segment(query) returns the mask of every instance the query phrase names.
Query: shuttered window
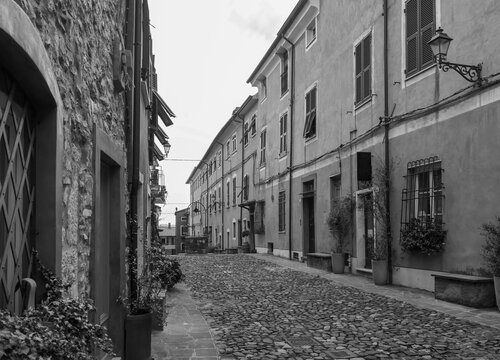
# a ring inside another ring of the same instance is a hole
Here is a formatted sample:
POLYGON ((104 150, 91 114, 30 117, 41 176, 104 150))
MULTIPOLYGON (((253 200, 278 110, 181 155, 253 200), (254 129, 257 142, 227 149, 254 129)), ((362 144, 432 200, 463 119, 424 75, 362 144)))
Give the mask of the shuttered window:
POLYGON ((306 94, 305 98, 306 116, 304 129, 303 136, 307 139, 314 137, 316 134, 316 123, 317 115, 316 117, 317 99, 317 91, 316 86, 306 94))
POLYGON ((287 113, 284 114, 280 116, 280 154, 285 154, 287 151, 287 113))
POLYGON ((433 54, 428 42, 435 33, 435 0, 408 0, 405 7, 406 21, 406 76, 410 76, 426 68, 434 63, 433 54))
POLYGON ((355 78, 356 98, 355 102, 358 104, 364 101, 371 96, 371 32, 361 41, 356 45, 355 50, 355 78))
POLYGON ((263 165, 266 163, 266 129, 262 130, 260 137, 260 164, 263 165))
POLYGON ((278 229, 281 233, 281 231, 285 231, 285 191, 280 191, 279 194, 278 202, 279 208, 279 220, 278 229))

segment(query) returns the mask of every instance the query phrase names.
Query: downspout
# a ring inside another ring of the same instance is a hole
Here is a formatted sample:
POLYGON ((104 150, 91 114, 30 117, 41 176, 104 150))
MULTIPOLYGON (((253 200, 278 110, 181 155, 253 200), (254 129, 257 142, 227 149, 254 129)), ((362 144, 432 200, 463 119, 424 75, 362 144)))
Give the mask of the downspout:
POLYGON ((392 277, 393 273, 392 268, 392 237, 391 232, 390 209, 390 163, 389 130, 389 121, 388 76, 388 9, 387 0, 383 0, 384 31, 384 110, 385 154, 385 185, 385 205, 386 211, 385 215, 386 219, 387 252, 388 258, 388 268, 389 284, 392 284, 392 277))
POLYGON ((288 208, 288 221, 289 253, 289 259, 292 260, 292 233, 291 229, 292 225, 292 187, 293 181, 292 177, 293 165, 293 125, 295 86, 295 45, 281 32, 281 37, 291 45, 291 59, 290 90, 290 134, 289 138, 290 140, 289 163, 289 185, 288 208))
POLYGON ((224 240, 225 236, 224 223, 224 208, 225 208, 223 204, 224 196, 224 186, 225 188, 224 179, 224 144, 220 143, 221 142, 216 141, 220 146, 221 144, 221 162, 222 160, 221 167, 221 202, 220 200, 219 205, 221 208, 221 227, 222 225, 221 234, 221 249, 224 249, 224 240))
MULTIPOLYGON (((137 254, 138 238, 138 191, 139 187, 140 135, 140 98, 141 94, 140 90, 141 72, 141 28, 140 24, 142 19, 142 11, 141 0, 135 0, 134 38, 133 47, 134 54, 133 81, 134 86, 133 91, 133 98, 132 153, 132 180, 130 198, 130 212, 132 223, 130 231, 131 237, 130 246, 132 253, 137 254)), ((134 272, 133 266, 129 266, 130 286, 130 294, 132 299, 137 299, 137 268, 134 272)), ((136 258, 135 268, 137 266, 137 255, 136 258)))
MULTIPOLYGON (((238 118, 241 120, 241 127, 242 131, 241 144, 242 151, 241 152, 241 179, 240 184, 241 182, 240 199, 240 203, 243 204, 244 176, 244 125, 244 121, 242 118, 238 118)), ((242 236, 243 214, 243 207, 240 206, 240 218, 239 235, 238 233, 239 239, 239 243, 241 242, 240 246, 243 246, 242 239, 243 241, 242 236)))

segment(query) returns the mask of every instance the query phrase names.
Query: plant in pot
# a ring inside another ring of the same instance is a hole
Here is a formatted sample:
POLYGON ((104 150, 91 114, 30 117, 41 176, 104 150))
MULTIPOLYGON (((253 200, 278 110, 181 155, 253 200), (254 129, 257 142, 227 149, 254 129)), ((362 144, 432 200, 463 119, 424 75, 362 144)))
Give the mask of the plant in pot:
POLYGON ((417 254, 431 255, 444 251, 446 235, 447 231, 443 229, 441 220, 432 219, 425 219, 413 218, 406 224, 402 226, 401 233, 401 237, 400 241, 402 249, 406 252, 417 254))
POLYGON ((353 219, 353 208, 354 206, 352 196, 347 196, 343 198, 335 201, 332 204, 331 210, 327 219, 328 226, 333 238, 334 242, 332 249, 332 271, 337 274, 342 274, 344 271, 345 256, 344 255, 344 242, 352 227, 353 219))
POLYGON ((488 268, 493 276, 494 280, 495 293, 497 306, 500 311, 500 217, 496 217, 496 223, 486 223, 481 226, 481 234, 485 239, 482 249, 482 254, 488 268))

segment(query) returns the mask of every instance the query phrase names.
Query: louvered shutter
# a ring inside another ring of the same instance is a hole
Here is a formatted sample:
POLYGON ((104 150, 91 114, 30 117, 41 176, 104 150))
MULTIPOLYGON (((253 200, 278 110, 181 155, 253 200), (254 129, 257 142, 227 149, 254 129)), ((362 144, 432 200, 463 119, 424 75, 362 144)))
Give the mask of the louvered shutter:
POLYGON ((355 79, 356 85, 355 83, 356 91, 356 103, 360 102, 362 99, 362 75, 363 71, 362 66, 362 43, 359 43, 355 48, 355 79))
POLYGON ((434 60, 432 51, 430 45, 428 45, 428 40, 429 42, 435 32, 435 13, 434 0, 420 0, 420 38, 421 42, 420 44, 421 68, 433 63, 434 60))
POLYGON ((363 41, 363 100, 370 96, 371 92, 371 33, 363 41))
POLYGON ((406 59, 407 57, 406 66, 406 74, 409 75, 419 70, 418 57, 419 50, 418 47, 418 37, 419 33, 418 14, 418 0, 409 0, 406 4, 406 10, 405 8, 406 16, 406 59))

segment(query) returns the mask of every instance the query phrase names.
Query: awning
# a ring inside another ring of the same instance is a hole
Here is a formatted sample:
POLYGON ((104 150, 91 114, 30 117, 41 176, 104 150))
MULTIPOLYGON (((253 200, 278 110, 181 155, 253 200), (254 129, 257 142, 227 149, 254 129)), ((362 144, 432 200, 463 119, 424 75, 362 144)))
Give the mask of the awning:
POLYGON ((156 126, 155 130, 154 128, 154 133, 155 135, 163 146, 164 146, 169 143, 168 142, 169 137, 168 136, 163 130, 160 126, 156 126))
POLYGON ((156 144, 154 144, 153 149, 153 153, 156 158, 160 161, 164 160, 165 157, 163 153, 160 149, 156 144))
POLYGON ((158 114, 164 123, 167 127, 173 124, 171 117, 175 117, 175 115, 158 93, 157 91, 153 89, 153 95, 155 99, 157 108, 158 114))

